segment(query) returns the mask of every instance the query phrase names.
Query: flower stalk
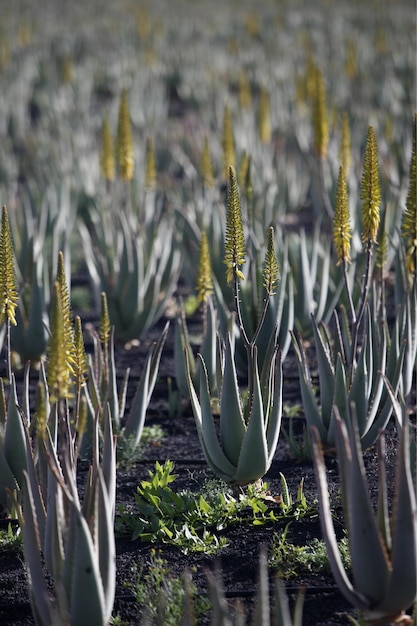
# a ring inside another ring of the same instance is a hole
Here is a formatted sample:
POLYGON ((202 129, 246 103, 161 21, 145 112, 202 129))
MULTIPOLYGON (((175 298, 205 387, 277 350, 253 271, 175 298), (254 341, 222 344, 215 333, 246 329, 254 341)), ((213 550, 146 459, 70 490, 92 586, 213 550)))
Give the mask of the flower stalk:
POLYGON ((402 217, 401 232, 405 244, 406 254, 406 266, 409 274, 413 276, 416 283, 417 281, 417 180, 416 149, 417 141, 417 112, 414 119, 412 150, 409 172, 409 185, 406 203, 406 207, 402 217))
POLYGON ((128 99, 128 95, 125 88, 122 92, 119 108, 118 116, 117 137, 117 156, 119 176, 122 181, 129 181, 133 178, 134 168, 133 142, 128 99))
POLYGON ((333 228, 333 238, 337 256, 337 264, 342 264, 343 277, 349 304, 349 307, 352 323, 356 322, 356 315, 351 292, 349 286, 347 274, 347 264, 351 262, 350 254, 351 238, 351 230, 346 173, 344 166, 342 165, 339 170, 336 197, 336 204, 334 213, 333 228))
POLYGON ((10 383, 12 379, 11 345, 10 344, 10 325, 17 325, 15 311, 18 304, 18 295, 16 285, 12 239, 9 222, 7 209, 4 204, 2 211, 2 216, 0 238, 0 257, 1 261, 0 282, 0 325, 5 322, 6 326, 6 345, 8 379, 10 383))

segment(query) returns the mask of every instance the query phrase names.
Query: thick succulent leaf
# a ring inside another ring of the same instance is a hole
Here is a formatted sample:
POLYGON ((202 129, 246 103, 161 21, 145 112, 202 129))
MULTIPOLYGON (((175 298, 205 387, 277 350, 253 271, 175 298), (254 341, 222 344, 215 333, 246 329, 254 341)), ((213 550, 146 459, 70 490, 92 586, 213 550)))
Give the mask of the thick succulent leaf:
POLYGON ((322 265, 320 269, 320 286, 319 295, 315 317, 317 320, 321 320, 325 313, 326 304, 329 290, 329 286, 330 272, 329 273, 331 259, 330 248, 330 243, 324 247, 322 258, 322 265))
POLYGON ((272 378, 273 382, 273 387, 271 390, 272 400, 272 404, 267 415, 267 436, 268 458, 268 468, 270 467, 278 442, 280 432, 282 415, 282 383, 283 379, 282 372, 282 356, 280 351, 273 363, 273 370, 274 370, 272 378))
POLYGON ((103 436, 102 470, 104 481, 113 515, 114 516, 116 492, 116 440, 113 434, 112 423, 108 411, 105 411, 104 417, 103 436))
POLYGON ((301 320, 307 320, 314 311, 314 301, 313 286, 315 282, 313 275, 315 270, 313 261, 308 258, 307 246, 306 241, 305 231, 301 229, 299 244, 299 255, 298 264, 299 272, 297 278, 297 283, 298 287, 297 292, 297 299, 295 309, 297 312, 297 318, 301 320))
POLYGON ((188 389, 186 369, 187 367, 185 355, 185 351, 187 351, 188 362, 193 380, 195 380, 195 376, 196 366, 192 350, 189 339, 183 303, 181 300, 180 305, 180 309, 175 321, 174 348, 174 367, 176 383, 180 393, 183 398, 186 398, 188 394, 188 389))
POLYGON ((354 588, 347 575, 343 565, 338 546, 333 522, 333 518, 330 503, 324 458, 321 445, 321 438, 317 429, 313 427, 310 429, 312 442, 314 464, 319 503, 320 519, 323 539, 326 545, 329 562, 333 575, 340 591, 351 604, 355 607, 363 610, 369 607, 369 603, 366 597, 360 593, 360 591, 354 588))
MULTIPOLYGON (((28 323, 24 333, 24 345, 21 352, 25 360, 38 360, 44 353, 46 348, 47 338, 46 325, 47 317, 44 298, 44 291, 41 280, 38 277, 39 271, 34 263, 31 287, 30 310, 28 323)), ((21 328, 25 328, 22 322, 21 328)))
MULTIPOLYGON (((359 592, 367 598, 371 607, 381 602, 385 594, 388 580, 389 561, 380 537, 375 515, 371 504, 362 454, 360 441, 354 408, 352 406, 351 411, 352 418, 349 424, 349 443, 351 458, 348 472, 343 476, 344 480, 341 487, 346 493, 346 502, 345 519, 349 520, 348 524, 352 574, 355 586, 359 592)), ((346 440, 342 433, 347 427, 339 416, 335 416, 336 424, 336 438, 338 459, 348 454, 346 450, 346 440)))
POLYGON ((365 425, 361 430, 363 436, 369 429, 375 419, 379 409, 384 405, 386 401, 385 399, 381 402, 382 395, 384 390, 384 385, 382 375, 385 371, 387 358, 386 339, 386 333, 382 331, 380 342, 374 358, 378 364, 376 368, 374 368, 373 383, 371 394, 371 400, 365 425))
POLYGON ((201 349, 201 353, 205 363, 209 382, 210 393, 213 395, 217 392, 217 378, 216 374, 217 362, 217 318, 212 299, 211 297, 208 297, 207 309, 206 332, 203 338, 201 349))
POLYGON ((391 561, 392 569, 386 594, 378 608, 385 611, 389 614, 396 614, 408 608, 415 601, 417 593, 417 507, 415 490, 411 473, 410 457, 409 426, 407 418, 403 425, 397 464, 396 489, 395 499, 392 517, 392 542, 391 561))
POLYGON ((293 344, 297 358, 298 369, 302 400, 305 416, 308 426, 314 426, 318 431, 323 442, 327 441, 327 430, 322 420, 320 411, 312 386, 311 379, 304 352, 302 346, 299 346, 294 334, 292 334, 293 344))
POLYGON ((22 417, 18 409, 18 401, 16 389, 16 385, 14 375, 12 375, 10 390, 10 395, 8 404, 7 419, 4 440, 4 451, 7 462, 18 484, 22 489, 23 481, 23 471, 27 469, 26 450, 26 441, 25 430, 22 421, 22 417))
POLYGON ((256 355, 255 350, 254 371, 254 389, 252 405, 247 427, 243 440, 237 466, 235 481, 240 484, 246 484, 257 480, 263 477, 268 468, 268 450, 266 436, 266 428, 256 355))
POLYGON ((294 285, 292 276, 290 276, 288 282, 288 293, 285 298, 284 302, 284 306, 281 317, 278 317, 279 323, 278 325, 279 329, 278 342, 284 359, 287 354, 291 343, 291 336, 290 332, 293 330, 295 318, 294 303, 294 285))
POLYGON ((152 347, 148 354, 135 395, 123 433, 123 437, 126 438, 132 437, 136 447, 138 444, 142 434, 145 421, 148 404, 148 395, 153 347, 152 347))
POLYGON ((365 322, 366 328, 364 342, 361 348, 360 355, 354 373, 352 382, 349 390, 348 401, 355 404, 357 412, 359 432, 363 433, 366 423, 368 412, 373 371, 373 364, 371 344, 372 340, 372 331, 371 316, 367 307, 365 322))
POLYGON ((12 492, 18 489, 18 485, 6 459, 4 452, 4 447, 0 442, 0 505, 7 511, 8 499, 8 490, 11 494, 12 492))
POLYGON ((40 553, 41 549, 35 507, 32 496, 29 478, 25 471, 23 474, 23 505, 25 513, 22 526, 23 532, 24 552, 29 581, 29 592, 32 610, 36 623, 45 626, 55 626, 58 622, 53 610, 53 605, 50 599, 42 568, 42 563, 40 553))
POLYGON ((273 364, 275 361, 277 349, 278 328, 276 324, 271 334, 270 332, 270 338, 262 364, 260 381, 261 383, 261 388, 265 413, 267 414, 269 409, 269 405, 272 399, 271 394, 271 386, 273 379, 273 374, 274 368, 273 364))
POLYGON ((223 379, 220 400, 220 435, 222 446, 224 453, 232 465, 236 466, 238 465, 242 444, 246 431, 246 427, 243 416, 236 371, 230 337, 228 333, 225 344, 225 361, 223 379))
POLYGON ((312 316, 312 322, 318 365, 319 374, 320 392, 321 414, 322 420, 326 429, 328 429, 330 422, 332 410, 333 398, 335 379, 335 373, 333 364, 331 360, 331 353, 329 343, 325 342, 314 318, 312 316))
POLYGON ((335 407, 338 413, 345 423, 349 422, 350 417, 348 401, 348 396, 346 386, 346 375, 345 368, 340 355, 338 355, 336 365, 336 370, 334 391, 333 404, 333 410, 328 432, 327 443, 334 447, 335 443, 335 407))
POLYGON ((45 527, 43 548, 46 565, 51 576, 56 580, 60 581, 64 558, 64 552, 63 539, 65 536, 66 524, 62 490, 57 481, 55 474, 49 468, 48 475, 48 489, 47 510, 46 519, 44 523, 45 527))
MULTIPOLYGON (((367 425, 368 430, 362 437, 362 447, 365 449, 374 443, 379 433, 386 427, 392 412, 392 405, 387 390, 383 390, 387 392, 382 394, 380 401, 380 411, 378 415, 371 424, 367 425)), ((399 389, 401 376, 404 353, 406 347, 403 342, 401 349, 396 368, 392 378, 390 380, 395 395, 399 389)))
POLYGON ((237 468, 231 464, 224 454, 219 443, 215 428, 213 416, 211 412, 210 400, 205 373, 205 368, 203 359, 199 355, 200 363, 200 402, 197 396, 188 368, 187 369, 187 377, 189 388, 190 398, 199 438, 207 462, 216 474, 227 481, 232 481, 237 468))
POLYGON ((378 501, 376 517, 379 531, 387 549, 388 553, 391 553, 392 542, 391 539, 391 531, 389 513, 389 507, 387 483, 386 470, 386 453, 384 432, 382 432, 377 441, 378 453, 378 501))
MULTIPOLYGON (((98 531, 97 542, 95 548, 98 553, 100 574, 103 587, 105 602, 104 614, 105 612, 104 624, 107 625, 110 619, 113 607, 114 601, 116 581, 116 554, 114 530, 114 501, 109 493, 103 473, 99 466, 97 473, 98 487, 98 531)), ((114 479, 115 477, 115 465, 114 467, 114 479)))
POLYGON ((117 371, 115 359, 114 340, 114 328, 111 329, 109 344, 109 357, 108 361, 109 365, 109 386, 107 392, 107 402, 109 403, 113 421, 117 430, 120 428, 120 424, 119 403, 117 385, 117 371))
POLYGON ((69 599, 71 626, 91 626, 91 624, 106 626, 106 603, 101 579, 98 559, 87 523, 77 506, 72 502, 68 502, 73 514, 73 520, 75 528, 75 536, 74 555, 71 573, 71 595, 69 599))

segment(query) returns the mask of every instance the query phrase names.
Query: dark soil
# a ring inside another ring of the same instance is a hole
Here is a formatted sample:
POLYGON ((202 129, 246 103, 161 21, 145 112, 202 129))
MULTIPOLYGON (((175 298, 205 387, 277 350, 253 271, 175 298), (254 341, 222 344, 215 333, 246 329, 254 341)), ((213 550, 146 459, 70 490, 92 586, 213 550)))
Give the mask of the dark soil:
MULTIPOLYGON (((228 545, 215 556, 200 554, 184 554, 175 547, 160 543, 143 543, 139 540, 133 541, 128 537, 117 537, 117 588, 113 614, 120 616, 123 624, 134 625, 140 623, 141 608, 127 585, 133 582, 133 569, 142 568, 146 572, 155 549, 160 558, 164 559, 171 574, 179 577, 186 569, 190 570, 199 594, 206 595, 208 588, 206 572, 218 565, 222 572, 224 588, 231 610, 239 600, 250 613, 257 584, 259 553, 261 545, 270 547, 276 533, 282 532, 287 522, 276 522, 261 526, 254 526, 249 523, 240 523, 225 529, 221 534, 228 539, 228 545)), ((117 503, 127 506, 133 503, 137 485, 155 468, 155 461, 164 462, 167 458, 175 462, 175 473, 179 475, 172 487, 179 491, 186 488, 196 491, 206 478, 214 478, 204 461, 190 407, 184 404, 182 416, 170 417, 168 411, 167 377, 173 377, 173 348, 174 328, 172 323, 161 362, 160 375, 148 410, 147 425, 161 425, 165 434, 162 440, 143 449, 141 460, 129 467, 119 467, 117 474, 117 503)), ((301 571, 285 581, 292 604, 301 586, 305 588, 304 625, 309 626, 348 624, 353 611, 338 590, 330 572, 317 574, 313 571, 301 571)), ((0 621, 1 625, 27 626, 34 623, 29 604, 27 580, 22 553, 0 550, 0 621)), ((273 463, 265 479, 269 483, 272 496, 281 492, 280 472, 285 475, 291 494, 295 497, 300 480, 304 479, 304 492, 309 504, 316 508, 317 496, 312 461, 297 461, 292 452, 282 431, 273 463)), ((141 344, 128 350, 118 346, 116 358, 122 377, 127 366, 132 368, 129 399, 132 394, 149 346, 164 326, 162 320, 141 344)), ((293 543, 301 545, 321 535, 319 519, 316 513, 309 518, 292 522, 288 537, 293 543)), ((284 362, 284 406, 294 406, 300 399, 295 359, 291 352, 284 362)), ((343 521, 336 503, 338 486, 337 461, 331 457, 328 461, 329 488, 341 532, 343 528, 343 521)), ((371 449, 366 456, 370 492, 376 495, 377 489, 376 455, 371 449)), ((395 438, 393 430, 387 437, 387 457, 393 458, 395 451, 395 438)), ((296 432, 301 433, 304 421, 301 415, 293 418, 296 432)), ((269 572, 271 592, 273 597, 273 582, 277 572, 270 567, 269 572)), ((199 624, 208 624, 210 617, 209 612, 199 618, 199 624)), ((283 430, 289 431, 289 420, 284 411, 283 430)))

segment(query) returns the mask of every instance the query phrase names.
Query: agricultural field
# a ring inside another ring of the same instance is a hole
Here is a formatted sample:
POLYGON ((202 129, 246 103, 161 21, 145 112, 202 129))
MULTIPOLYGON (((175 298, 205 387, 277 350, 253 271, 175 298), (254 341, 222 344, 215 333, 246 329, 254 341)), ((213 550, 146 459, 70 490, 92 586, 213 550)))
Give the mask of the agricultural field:
POLYGON ((417 358, 416 5, 409 0, 340 1, 172 0, 42 2, 0 0, 0 457, 0 623, 12 626, 257 625, 317 626, 417 624, 417 523, 416 364, 417 358))

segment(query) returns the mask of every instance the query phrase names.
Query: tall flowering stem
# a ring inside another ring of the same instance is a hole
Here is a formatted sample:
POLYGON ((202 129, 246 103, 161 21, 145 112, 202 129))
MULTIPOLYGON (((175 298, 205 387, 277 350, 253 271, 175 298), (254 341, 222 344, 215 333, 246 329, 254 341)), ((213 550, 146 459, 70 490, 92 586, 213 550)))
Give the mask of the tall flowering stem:
POLYGON ((225 263, 227 267, 227 279, 230 283, 233 279, 234 298, 237 321, 243 342, 246 348, 248 360, 248 389, 249 393, 248 412, 251 408, 254 390, 254 381, 253 377, 256 349, 255 344, 265 318, 270 296, 272 296, 278 279, 278 265, 275 254, 273 227, 269 231, 267 249, 263 271, 264 285, 266 293, 262 312, 256 329, 253 338, 249 340, 242 318, 239 296, 239 279, 244 280, 244 275, 240 268, 245 261, 246 250, 239 194, 235 169, 230 165, 229 170, 229 179, 227 201, 225 246, 225 263))
POLYGON ((228 169, 230 166, 235 167, 235 162, 236 158, 235 153, 235 145, 234 141, 232 119, 230 109, 226 104, 224 111, 223 123, 222 132, 222 144, 223 160, 225 175, 228 176, 228 169))
POLYGON ((381 194, 380 189, 377 145, 373 126, 369 125, 365 151, 364 165, 361 183, 360 197, 362 202, 362 239, 367 257, 364 282, 362 292, 362 296, 358 316, 358 324, 359 324, 365 308, 366 300, 369 288, 370 270, 372 251, 373 244, 377 242, 380 219, 380 214, 381 194))
POLYGON ((365 310, 369 289, 371 260, 373 245, 377 242, 380 220, 380 210, 381 196, 379 178, 379 171, 376 139, 373 126, 369 126, 368 131, 365 152, 363 172, 361 182, 360 196, 362 203, 362 238, 366 255, 366 264, 360 304, 352 329, 352 339, 350 359, 350 369, 352 373, 358 340, 360 326, 365 310))
POLYGON ((213 168, 210 150, 209 144, 207 136, 205 136, 203 145, 203 149, 201 157, 200 168, 200 173, 203 189, 203 190, 214 187, 214 181, 213 168))
POLYGON ((351 163, 351 141, 348 116, 346 112, 343 112, 342 116, 341 125, 341 137, 339 151, 339 157, 341 165, 344 167, 346 177, 351 163))
POLYGON ((156 184, 157 174, 155 159, 155 152, 152 137, 148 136, 146 140, 146 157, 145 180, 145 188, 148 190, 154 189, 156 184))
POLYGON ((332 217, 332 209, 325 185, 323 165, 328 153, 328 139, 329 135, 328 120, 328 116, 326 104, 325 82, 320 67, 314 66, 314 89, 312 95, 312 118, 314 134, 314 144, 316 153, 318 158, 319 178, 321 194, 323 205, 328 215, 332 217))
POLYGON ((203 309, 203 336, 205 336, 207 324, 207 302, 213 291, 212 273, 209 249, 207 239, 207 235, 204 230, 201 235, 200 250, 198 268, 196 290, 197 288, 197 298, 199 303, 202 303, 203 309))
POLYGON ((80 450, 80 441, 85 429, 85 411, 82 411, 81 406, 81 392, 86 383, 86 378, 88 371, 88 365, 83 338, 81 320, 79 316, 75 317, 74 340, 74 362, 73 373, 75 384, 75 424, 78 435, 78 441, 77 450, 80 450))
POLYGON ((347 264, 351 262, 350 256, 351 236, 351 229, 348 194, 345 169, 342 165, 339 170, 336 197, 336 204, 334 213, 333 228, 333 239, 337 255, 337 264, 341 264, 349 305, 352 323, 356 322, 356 316, 351 293, 348 282, 347 275, 347 264))
POLYGON ((117 156, 119 176, 122 181, 129 181, 133 178, 134 168, 133 142, 128 99, 127 91, 124 89, 122 92, 118 114, 117 139, 117 156))
POLYGON ((401 232, 405 244, 406 254, 406 265, 410 275, 414 275, 414 281, 417 281, 417 180, 416 152, 417 136, 417 112, 414 119, 412 151, 409 174, 409 187, 406 202, 406 207, 402 217, 401 232))
POLYGON ((47 377, 51 402, 58 402, 66 399, 70 397, 71 383, 71 375, 72 371, 69 365, 70 361, 70 356, 68 352, 68 346, 65 339, 65 324, 61 289, 57 280, 54 285, 50 318, 50 337, 47 350, 47 377))
POLYGON ((0 236, 0 302, 0 325, 5 322, 6 324, 6 342, 8 379, 10 382, 12 377, 11 364, 10 325, 17 325, 15 316, 15 312, 18 302, 18 295, 16 285, 12 240, 7 210, 6 206, 3 206, 0 236))

